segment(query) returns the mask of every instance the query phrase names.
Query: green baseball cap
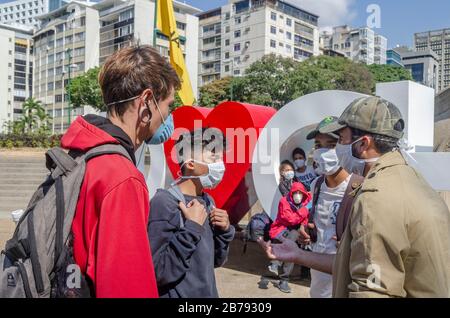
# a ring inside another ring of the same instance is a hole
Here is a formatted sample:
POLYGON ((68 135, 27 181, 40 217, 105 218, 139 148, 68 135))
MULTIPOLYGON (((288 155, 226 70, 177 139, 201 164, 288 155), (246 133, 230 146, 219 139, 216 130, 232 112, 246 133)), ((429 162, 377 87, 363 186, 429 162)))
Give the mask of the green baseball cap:
POLYGON ((338 117, 333 116, 329 116, 324 119, 319 123, 315 129, 310 132, 307 136, 307 140, 311 140, 315 138, 318 134, 323 133, 331 136, 334 138, 338 139, 339 137, 338 135, 332 132, 324 132, 326 128, 327 128, 331 125, 337 124, 338 122, 338 117))
POLYGON ((405 125, 401 112, 394 104, 380 97, 364 97, 355 100, 348 106, 339 119, 337 123, 332 124, 323 129, 323 133, 335 133, 343 128, 348 127, 362 130, 367 132, 399 139, 403 137, 405 125))

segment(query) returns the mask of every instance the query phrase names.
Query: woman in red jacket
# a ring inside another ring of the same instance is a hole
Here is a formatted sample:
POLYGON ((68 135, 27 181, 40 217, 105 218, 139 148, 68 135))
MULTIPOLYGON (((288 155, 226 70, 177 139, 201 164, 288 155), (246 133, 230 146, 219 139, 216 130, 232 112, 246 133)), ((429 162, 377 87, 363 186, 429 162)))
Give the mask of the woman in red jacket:
MULTIPOLYGON (((306 206, 311 200, 311 195, 302 183, 294 182, 291 187, 289 194, 285 196, 279 201, 278 212, 276 219, 271 226, 269 233, 273 243, 279 242, 281 237, 284 237, 294 241, 298 240, 298 230, 302 224, 306 225, 308 221, 309 212, 306 206)), ((282 292, 289 293, 291 292, 289 285, 288 286, 289 277, 294 267, 294 263, 282 263, 278 261, 272 261, 269 267, 270 271, 280 277, 280 281, 278 287, 282 292), (278 269, 282 266, 282 273, 279 275, 278 269)))

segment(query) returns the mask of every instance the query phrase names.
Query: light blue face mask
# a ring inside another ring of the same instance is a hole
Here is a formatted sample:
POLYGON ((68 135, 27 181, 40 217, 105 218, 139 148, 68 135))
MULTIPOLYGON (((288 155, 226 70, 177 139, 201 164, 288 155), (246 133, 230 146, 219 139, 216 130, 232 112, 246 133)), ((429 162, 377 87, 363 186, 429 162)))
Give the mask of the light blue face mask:
POLYGON ((162 120, 162 123, 157 130, 153 136, 149 139, 145 141, 147 145, 155 145, 162 144, 168 140, 170 138, 174 131, 174 123, 172 114, 169 114, 169 115, 165 120, 160 110, 159 106, 154 97, 153 98, 154 102, 157 108, 162 120))
POLYGON ((169 140, 174 131, 174 126, 173 117, 171 113, 163 122, 155 133, 151 138, 151 139, 144 141, 149 145, 156 145, 161 144, 169 140))

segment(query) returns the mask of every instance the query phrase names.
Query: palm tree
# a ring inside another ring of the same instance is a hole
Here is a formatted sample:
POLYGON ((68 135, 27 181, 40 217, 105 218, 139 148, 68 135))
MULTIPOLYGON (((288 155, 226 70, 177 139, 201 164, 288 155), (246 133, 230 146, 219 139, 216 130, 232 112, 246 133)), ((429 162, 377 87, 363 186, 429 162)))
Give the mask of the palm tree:
POLYGON ((27 129, 29 133, 33 132, 37 128, 38 128, 42 125, 47 126, 50 116, 46 112, 45 108, 42 106, 42 102, 34 99, 35 98, 28 98, 22 106, 23 110, 23 115, 22 122, 27 129))

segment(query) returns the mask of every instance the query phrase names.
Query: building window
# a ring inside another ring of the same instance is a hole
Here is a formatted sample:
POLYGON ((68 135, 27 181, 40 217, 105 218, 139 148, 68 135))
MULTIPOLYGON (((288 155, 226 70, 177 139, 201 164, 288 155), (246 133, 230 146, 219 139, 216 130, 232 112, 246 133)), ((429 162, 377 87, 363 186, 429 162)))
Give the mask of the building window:
POLYGON ((271 20, 276 21, 277 19, 277 14, 275 12, 271 12, 271 20))
POLYGON ((236 17, 235 20, 235 24, 240 24, 241 22, 241 17, 236 17))
POLYGON ((227 52, 225 54, 225 59, 229 59, 230 58, 230 54, 231 53, 227 52))
POLYGON ((270 30, 271 33, 276 35, 277 34, 277 30, 275 26, 271 26, 271 32, 270 30))
POLYGON ((230 70, 230 69, 229 65, 225 65, 225 72, 229 72, 230 70))
POLYGON ((286 38, 289 40, 293 39, 292 38, 292 33, 290 32, 286 32, 286 38))
POLYGON ((292 26, 292 19, 288 18, 286 20, 286 25, 288 26, 292 26))
POLYGON ((226 39, 225 42, 225 46, 229 46, 230 44, 230 39, 226 39))
POLYGON ((274 40, 270 40, 270 45, 272 48, 276 48, 276 41, 274 40))
POLYGON ((226 26, 226 30, 225 28, 226 33, 229 33, 230 31, 230 26, 226 26))
POLYGON ((234 46, 234 50, 235 52, 240 51, 241 47, 240 43, 236 43, 234 46))
POLYGON ((237 38, 241 37, 241 30, 236 30, 234 33, 234 37, 237 38))

